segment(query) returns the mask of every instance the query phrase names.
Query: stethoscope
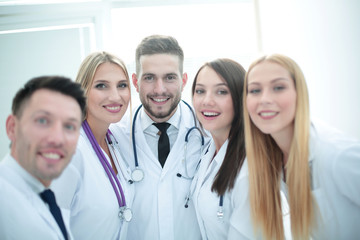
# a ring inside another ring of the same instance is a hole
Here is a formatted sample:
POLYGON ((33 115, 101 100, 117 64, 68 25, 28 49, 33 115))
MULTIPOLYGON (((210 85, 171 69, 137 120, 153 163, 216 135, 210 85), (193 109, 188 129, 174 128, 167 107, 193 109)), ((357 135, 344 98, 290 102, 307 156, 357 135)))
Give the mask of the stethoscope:
MULTIPOLYGON (((136 148, 135 129, 135 125, 138 113, 142 107, 142 105, 140 105, 136 111, 134 115, 132 127, 132 141, 134 157, 135 164, 135 168, 132 172, 131 174, 132 182, 140 182, 144 177, 144 173, 142 169, 139 166, 136 148)), ((187 165, 186 156, 187 146, 189 139, 189 135, 193 130, 197 130, 200 134, 201 138, 201 145, 203 148, 205 142, 204 137, 201 131, 196 125, 196 119, 195 114, 192 109, 190 105, 183 100, 182 101, 190 110, 193 116, 195 126, 189 129, 185 137, 184 155, 185 173, 183 174, 177 173, 176 176, 180 178, 183 178, 188 180, 192 180, 194 176, 190 177, 187 170, 187 165)))
MULTIPOLYGON (((219 198, 219 204, 217 214, 218 219, 222 219, 224 217, 223 206, 223 196, 222 194, 219 198)), ((188 208, 188 204, 190 200, 190 195, 188 195, 185 200, 185 204, 184 207, 187 208, 188 208)))
MULTIPOLYGON (((223 208, 223 195, 220 195, 219 198, 219 202, 218 207, 217 216, 219 220, 223 219, 224 215, 223 208)), ((187 208, 188 208, 189 205, 188 204, 192 195, 193 195, 193 192, 190 190, 187 195, 185 199, 185 203, 184 207, 187 208)), ((208 151, 210 146, 209 145, 207 149, 204 154, 205 155, 206 155, 208 151)), ((200 164, 201 160, 200 158, 200 160, 197 167, 198 168, 200 164)), ((196 182, 198 181, 196 178, 196 182)), ((196 184, 195 185, 196 187, 196 184)), ((194 190, 195 192, 195 189, 194 190)))
MULTIPOLYGON (((110 181, 115 193, 119 206, 119 217, 127 222, 129 222, 132 218, 132 213, 131 209, 126 206, 126 202, 123 190, 118 178, 117 178, 116 174, 110 165, 103 153, 92 132, 87 121, 86 120, 81 124, 96 154, 110 181), (114 184, 114 180, 115 178, 115 182, 114 184)), ((110 139, 110 133, 112 136, 112 134, 109 129, 107 133, 106 132, 106 137, 109 142, 110 139)))

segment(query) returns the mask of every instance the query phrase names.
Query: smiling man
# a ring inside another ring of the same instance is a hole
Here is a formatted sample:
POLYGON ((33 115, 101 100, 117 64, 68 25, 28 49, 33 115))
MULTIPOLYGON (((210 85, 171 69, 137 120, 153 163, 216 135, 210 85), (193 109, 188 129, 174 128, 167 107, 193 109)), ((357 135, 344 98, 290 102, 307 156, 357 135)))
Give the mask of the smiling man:
POLYGON ((192 202, 185 201, 189 194, 191 181, 195 173, 196 167, 200 159, 201 147, 201 136, 198 131, 190 131, 198 124, 190 106, 181 100, 181 94, 187 81, 187 74, 183 72, 184 54, 176 39, 170 36, 152 35, 143 39, 136 49, 136 72, 132 76, 133 83, 138 93, 142 104, 135 113, 133 123, 123 118, 115 127, 120 127, 118 135, 122 136, 120 149, 128 163, 134 171, 131 181, 135 183, 135 193, 133 205, 133 220, 129 222, 128 239, 164 240, 201 239, 200 232, 192 202), (185 139, 189 140, 186 149, 185 145, 185 139), (132 138, 131 146, 127 145, 132 138), (131 126, 135 130, 130 133, 131 126))
POLYGON ((11 143, 10 154, 6 155, 0 166, 0 239, 71 239, 71 235, 67 230, 60 210, 57 206, 52 192, 49 188, 52 180, 58 177, 70 161, 75 151, 85 107, 86 101, 81 86, 67 78, 47 76, 35 78, 27 82, 23 88, 19 90, 13 100, 12 111, 6 122, 6 130, 11 143))

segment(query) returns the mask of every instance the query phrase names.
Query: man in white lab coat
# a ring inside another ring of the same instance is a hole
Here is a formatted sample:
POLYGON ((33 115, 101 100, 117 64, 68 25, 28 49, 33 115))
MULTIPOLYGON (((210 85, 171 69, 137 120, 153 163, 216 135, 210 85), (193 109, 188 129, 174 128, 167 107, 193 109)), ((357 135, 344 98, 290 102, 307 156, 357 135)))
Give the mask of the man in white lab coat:
POLYGON ((184 56, 181 48, 174 37, 154 35, 146 38, 138 45, 136 52, 136 74, 132 74, 132 80, 135 87, 140 96, 142 106, 133 120, 134 129, 132 137, 130 131, 131 122, 126 122, 125 118, 111 130, 122 134, 121 145, 124 157, 132 169, 138 168, 143 172, 144 178, 140 181, 135 181, 135 195, 132 208, 133 218, 129 224, 128 239, 152 239, 156 240, 193 239, 201 239, 194 209, 192 202, 186 203, 186 198, 189 193, 190 185, 198 164, 202 147, 201 134, 197 130, 189 132, 188 144, 185 151, 185 137, 189 130, 197 124, 190 106, 181 101, 181 93, 187 81, 187 74, 183 72, 183 64, 184 56), (163 134, 167 134, 169 144, 168 153, 163 158, 163 151, 158 143, 163 134), (153 124, 167 122, 165 129, 158 128, 153 124), (137 155, 138 167, 135 163, 135 153, 137 155), (132 144, 136 145, 134 149, 132 144))
POLYGON ((49 188, 52 180, 60 175, 69 162, 75 150, 86 102, 81 86, 67 78, 47 76, 32 79, 17 93, 13 101, 12 112, 7 119, 6 124, 7 135, 11 141, 11 150, 0 163, 0 239, 35 239, 39 240, 60 239, 72 239, 67 223, 56 203, 53 193, 49 188))

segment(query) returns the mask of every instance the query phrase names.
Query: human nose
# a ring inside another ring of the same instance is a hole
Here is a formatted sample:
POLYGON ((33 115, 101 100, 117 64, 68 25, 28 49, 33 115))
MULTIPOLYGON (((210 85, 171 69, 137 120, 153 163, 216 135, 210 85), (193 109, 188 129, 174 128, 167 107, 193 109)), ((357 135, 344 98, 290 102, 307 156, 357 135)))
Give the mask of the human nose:
POLYGON ((265 88, 262 92, 260 99, 260 102, 263 104, 268 104, 272 102, 272 96, 270 91, 266 89, 265 88))
POLYGON ((121 97, 121 95, 118 88, 114 87, 116 88, 112 88, 109 94, 109 100, 112 101, 119 101, 119 100, 121 97))
POLYGON ((156 93, 160 93, 160 94, 166 91, 166 88, 163 81, 160 79, 159 79, 155 82, 154 91, 156 93))
POLYGON ((51 144, 55 146, 62 146, 65 140, 65 135, 63 125, 61 121, 57 121, 52 125, 50 133, 48 138, 50 143, 51 144))
POLYGON ((213 96, 211 92, 208 92, 204 94, 203 103, 204 106, 212 105, 214 104, 214 100, 213 96))

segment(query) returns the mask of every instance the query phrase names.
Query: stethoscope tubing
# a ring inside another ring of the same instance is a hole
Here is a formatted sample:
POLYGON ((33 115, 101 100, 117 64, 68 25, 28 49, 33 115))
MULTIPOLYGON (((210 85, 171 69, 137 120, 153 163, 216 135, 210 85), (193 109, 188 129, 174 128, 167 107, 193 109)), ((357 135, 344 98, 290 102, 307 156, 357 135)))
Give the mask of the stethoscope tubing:
MULTIPOLYGON (((106 159, 106 158, 100 148, 86 120, 85 120, 82 125, 87 136, 92 146, 108 177, 114 190, 120 208, 126 206, 126 201, 122 187, 114 171, 106 159), (117 186, 116 187, 113 179, 114 177, 117 186)), ((108 139, 109 137, 107 132, 107 134, 106 133, 108 139)))
MULTIPOLYGON (((135 129, 135 125, 138 114, 143 105, 140 105, 137 109, 134 115, 132 127, 132 141, 134 157, 135 164, 135 168, 139 168, 137 153, 136 148, 135 129)), ((181 101, 190 109, 194 119, 195 126, 189 129, 187 133, 185 138, 185 142, 188 142, 188 137, 190 133, 193 129, 198 129, 201 135, 202 143, 202 147, 204 144, 204 137, 203 137, 201 132, 196 125, 196 118, 194 113, 191 107, 188 103, 183 100, 181 101)))
POLYGON ((134 115, 132 127, 132 141, 134 156, 135 164, 135 168, 138 168, 139 167, 137 153, 136 149, 135 132, 135 124, 137 117, 138 114, 143 105, 141 104, 136 111, 134 115))

